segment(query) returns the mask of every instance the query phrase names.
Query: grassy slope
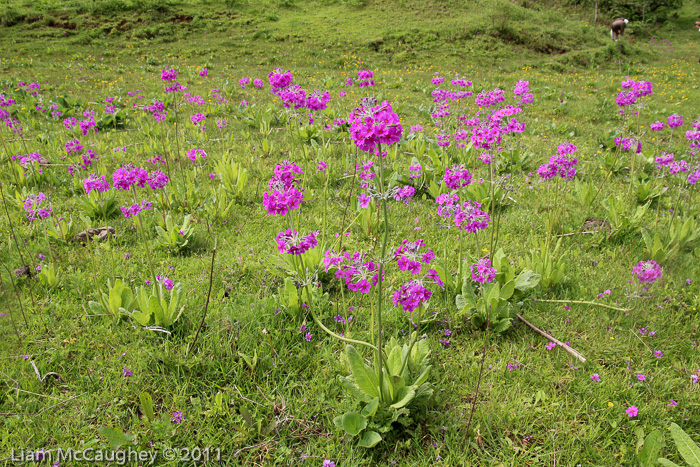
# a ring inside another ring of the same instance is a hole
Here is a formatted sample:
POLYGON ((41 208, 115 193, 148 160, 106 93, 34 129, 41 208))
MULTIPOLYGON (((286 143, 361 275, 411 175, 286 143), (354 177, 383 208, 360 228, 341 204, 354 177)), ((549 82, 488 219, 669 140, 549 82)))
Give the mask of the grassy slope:
MULTIPOLYGON (((491 342, 481 403, 476 416, 477 439, 469 448, 462 434, 480 360, 481 334, 458 320, 449 324, 454 333, 450 350, 440 349, 440 325, 427 330, 435 355, 437 403, 427 422, 402 435, 399 444, 361 453, 333 433, 331 417, 351 404, 334 379, 347 371, 340 358, 342 346, 313 331, 317 340, 306 344, 292 322, 272 313, 275 282, 263 269, 266 257, 275 251, 270 239, 258 232, 277 232, 281 220, 264 216, 253 187, 247 195, 250 206, 234 205, 230 226, 213 227, 221 246, 215 285, 215 301, 197 354, 184 359, 185 346, 201 315, 211 238, 199 224, 199 244, 190 256, 171 256, 159 251, 154 260, 164 271, 169 264, 193 294, 185 318, 170 340, 99 318, 81 318, 85 302, 92 296, 90 251, 62 246, 58 251, 67 273, 61 291, 40 290, 42 313, 31 313, 24 346, 18 347, 6 316, 0 323, 8 374, 23 390, 75 401, 50 410, 45 398, 16 392, 15 383, 3 375, 2 412, 35 413, 45 410, 50 417, 4 417, 3 453, 13 447, 77 447, 99 437, 95 428, 107 425, 140 432, 138 392, 152 393, 159 413, 183 410, 186 419, 174 434, 143 434, 143 440, 186 447, 219 446, 229 456, 242 447, 265 443, 240 455, 238 463, 285 464, 306 454, 316 466, 323 457, 336 459, 340 465, 425 465, 441 455, 447 464, 551 465, 556 455, 557 465, 630 465, 637 427, 663 429, 673 420, 698 433, 698 390, 688 384, 688 374, 697 367, 698 285, 685 286, 685 279, 700 277, 695 259, 686 255, 666 266, 664 280, 644 309, 626 315, 597 308, 540 304, 526 311, 536 324, 571 342, 589 358, 589 364, 577 365, 564 352, 544 350, 545 341, 522 328, 491 342), (259 438, 236 433, 230 426, 244 424, 238 409, 244 403, 265 426, 274 419, 283 420, 275 433, 259 438), (42 372, 55 371, 66 379, 62 384, 40 385, 22 354, 31 354, 42 372), (259 369, 251 373, 237 353, 263 355, 259 369), (640 407, 640 418, 630 422, 622 410, 633 403, 640 407), (220 392, 235 403, 229 408, 218 406, 214 397, 220 392), (656 330, 656 339, 638 338, 641 325, 656 330), (635 373, 646 373, 650 383, 633 385, 635 373), (507 363, 525 363, 527 369, 509 373, 507 363), (253 213, 241 234, 235 231, 252 208, 253 213), (133 378, 121 378, 123 365, 135 372, 133 378), (598 372, 604 382, 595 386, 588 377, 598 372), (659 348, 667 357, 657 361, 650 352, 659 348), (231 286, 234 299, 218 299, 231 286), (677 408, 667 406, 670 397, 680 402, 677 408), (237 389, 256 404, 241 400, 237 389)), ((537 101, 528 111, 527 147, 536 154, 535 168, 562 141, 570 139, 581 148, 581 178, 600 184, 598 138, 616 127, 614 97, 625 74, 653 80, 656 93, 642 117, 645 124, 677 111, 689 118, 698 114, 698 77, 688 32, 672 38, 675 49, 637 45, 606 45, 604 28, 592 29, 581 45, 573 42, 571 54, 549 57, 522 46, 511 49, 488 34, 466 41, 445 39, 466 29, 455 7, 439 2, 430 7, 406 3, 400 10, 380 3, 359 11, 342 6, 278 8, 279 21, 265 20, 265 11, 245 8, 230 19, 224 7, 178 5, 179 14, 194 17, 177 25, 174 38, 126 39, 129 33, 162 27, 151 17, 126 12, 106 21, 71 15, 71 21, 110 27, 90 40, 90 30, 45 27, 39 23, 0 29, 2 65, 8 79, 49 81, 47 95, 72 93, 92 102, 139 87, 149 98, 158 96, 160 64, 179 66, 190 78, 191 92, 202 94, 244 75, 263 78, 273 64, 291 68, 308 89, 326 84, 336 95, 342 81, 363 63, 378 70, 381 84, 375 89, 403 107, 404 124, 429 123, 417 109, 428 104, 432 72, 467 74, 478 89, 529 79, 537 101), (550 72, 576 53, 589 54, 623 48, 648 64, 617 63, 602 70, 580 67, 562 74, 550 72), (139 20, 146 21, 116 36, 107 33, 124 19, 139 20), (196 78, 195 69, 208 62, 213 72, 209 81, 196 78), (399 36, 411 35, 416 27, 420 37, 410 44, 399 36), (425 25, 412 7, 435 21, 425 25), (376 51, 367 44, 382 37, 376 51), (407 62, 395 63, 402 52, 407 62)), ((630 266, 644 256, 638 234, 621 242, 566 238, 570 258, 568 282, 543 294, 557 298, 591 298, 604 289, 613 289, 613 300, 625 306, 630 266)), ((513 180, 518 207, 505 213, 503 246, 512 258, 521 260, 546 227, 539 209, 548 191, 518 174, 513 180)), ((137 282, 143 275, 145 253, 125 219, 113 220, 122 236, 114 251, 95 251, 99 276, 110 277, 116 264, 121 275, 137 282)), ((415 236, 413 218, 419 218, 427 242, 440 245, 445 236, 426 217, 435 210, 431 202, 416 202, 409 213, 395 205, 391 213, 395 240, 415 236)), ((236 136, 246 130, 240 122, 231 122, 230 148, 253 173, 251 184, 268 179, 271 169, 236 136)), ((138 133, 104 132, 94 141, 104 152, 145 139, 138 133)), ((577 232, 582 219, 601 213, 569 201, 562 231, 577 232)), ((53 159, 60 154, 59 124, 46 131, 39 125, 31 132, 46 132, 52 142, 42 150, 53 159)), ((267 94, 246 93, 229 88, 232 103, 246 97, 262 108, 271 104, 267 94)), ((320 185, 310 183, 309 225, 322 207, 320 185)), ((71 212, 75 202, 54 185, 56 211, 71 212)), ((387 332, 397 335, 406 324, 399 314, 388 316, 387 332)), ((137 147, 107 164, 141 158, 152 149, 137 147)), ((365 92, 351 87, 348 101, 336 103, 339 115, 365 92)), ((489 25, 488 14, 478 15, 475 6, 464 14, 474 24, 489 25)), ((337 175, 346 170, 338 149, 328 156, 337 175)), ((331 202, 340 205, 350 185, 339 181, 331 202)), ((623 176, 609 184, 610 193, 625 193, 627 184, 623 176)), ((0 261, 17 264, 15 254, 3 246, 0 261)), ((354 229, 350 249, 364 246, 362 234, 354 229)), ((563 33, 570 40, 583 23, 572 22, 563 33)), ((216 158, 218 144, 209 142, 206 149, 216 158)), ((340 227, 340 215, 333 213, 330 226, 340 227)), ((41 235, 23 241, 42 246, 41 235)), ((10 304, 9 289, 4 288, 3 303, 10 304)), ((405 166, 407 155, 391 164, 405 166)), ((278 135, 278 149, 288 144, 278 135)))

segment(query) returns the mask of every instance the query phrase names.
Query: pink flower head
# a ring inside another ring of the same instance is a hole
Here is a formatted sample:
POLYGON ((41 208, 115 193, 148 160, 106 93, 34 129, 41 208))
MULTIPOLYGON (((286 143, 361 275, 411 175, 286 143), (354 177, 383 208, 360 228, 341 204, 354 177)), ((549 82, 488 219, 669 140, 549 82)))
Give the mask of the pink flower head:
POLYGON ((379 105, 374 106, 376 100, 372 99, 363 99, 361 106, 351 111, 348 117, 348 121, 350 124, 350 134, 357 147, 366 152, 374 152, 379 143, 389 145, 399 141, 401 137, 403 129, 398 116, 393 110, 390 103, 386 101, 379 105))
POLYGON ((420 281, 413 280, 401 285, 400 289, 395 291, 392 301, 396 306, 400 306, 403 310, 410 313, 427 301, 432 296, 432 292, 424 287, 420 281))
POLYGON ((663 272, 661 266, 652 260, 647 261, 640 261, 633 269, 631 274, 636 275, 640 283, 645 283, 652 284, 659 278, 663 276, 663 272))
POLYGON ((370 196, 363 192, 358 198, 358 206, 363 209, 367 208, 368 207, 371 200, 370 196))
POLYGON ((349 290, 363 293, 369 293, 372 286, 378 284, 378 274, 376 264, 372 261, 367 261, 364 253, 358 252, 352 254, 347 252, 340 254, 328 249, 325 254, 324 263, 326 273, 331 269, 336 269, 335 275, 338 278, 345 281, 349 290))
POLYGON ((444 178, 445 186, 451 189, 456 189, 467 186, 471 183, 472 179, 472 175, 469 173, 468 169, 460 164, 445 168, 444 178))
POLYGON ((291 84, 293 80, 293 74, 289 71, 283 72, 281 68, 277 68, 279 69, 274 70, 268 74, 269 83, 273 90, 273 92, 278 89, 282 89, 287 87, 291 84))
POLYGON ((161 72, 161 80, 166 81, 173 81, 177 79, 178 72, 172 68, 168 70, 164 68, 161 72))
POLYGON ((638 414, 638 408, 635 406, 630 406, 630 407, 626 409, 626 411, 627 415, 631 418, 636 417, 638 414))
POLYGON ((90 174, 90 176, 84 180, 84 188, 87 194, 94 190, 97 190, 97 192, 101 193, 110 189, 110 186, 108 182, 106 182, 106 176, 104 175, 98 177, 94 174, 90 174))
POLYGON ((682 126, 683 122, 683 116, 676 113, 674 113, 668 117, 667 123, 670 128, 676 128, 682 126))
POLYGON ((315 248, 317 244, 317 238, 318 232, 311 232, 305 236, 300 236, 295 229, 287 229, 286 231, 277 233, 276 240, 279 253, 281 254, 300 255, 311 249, 315 248))
POLYGON ((192 163, 195 163, 198 156, 203 160, 205 159, 207 154, 206 153, 203 149, 201 149, 191 148, 187 153, 188 158, 190 159, 192 163))
POLYGON ((421 269, 421 262, 427 266, 434 259, 435 255, 429 248, 421 250, 425 245, 422 239, 411 242, 403 240, 402 245, 395 250, 394 255, 398 263, 399 269, 410 272, 412 274, 416 275, 420 273, 421 269))
POLYGON ((492 267, 490 259, 487 257, 483 257, 478 261, 470 266, 471 275, 473 280, 480 283, 492 282, 495 278, 497 271, 495 267, 492 267))

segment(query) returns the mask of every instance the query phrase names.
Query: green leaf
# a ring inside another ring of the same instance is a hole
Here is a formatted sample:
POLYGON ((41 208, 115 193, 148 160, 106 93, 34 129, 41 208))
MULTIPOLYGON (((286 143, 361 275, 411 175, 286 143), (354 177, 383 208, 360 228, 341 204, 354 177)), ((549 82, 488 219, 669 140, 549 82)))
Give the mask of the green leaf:
POLYGON ((504 318, 499 321, 494 327, 493 331, 498 334, 504 332, 509 329, 512 325, 512 320, 508 318, 504 318))
POLYGON ((349 435, 354 436, 358 435, 367 425, 367 419, 360 414, 354 412, 350 412, 342 415, 342 427, 349 435))
POLYGON ((154 317, 156 325, 161 325, 164 320, 164 311, 161 306, 161 303, 155 295, 151 295, 148 301, 148 308, 152 316, 154 317))
POLYGON ((419 386, 426 382, 429 376, 429 371, 430 373, 431 366, 428 366, 424 368, 422 372, 414 382, 413 385, 415 386, 419 386))
POLYGON ((507 300, 511 298, 514 292, 515 283, 512 279, 511 281, 509 281, 504 285, 503 286, 500 291, 500 298, 503 300, 507 300))
POLYGON ((639 455, 640 464, 644 467, 653 466, 660 452, 664 445, 664 434, 658 429, 651 432, 644 440, 642 449, 639 455))
POLYGON ((401 370, 402 366, 402 354, 400 346, 396 345, 391 350, 387 359, 387 365, 392 375, 398 375, 401 370))
POLYGON ((375 398, 365 405, 365 406, 361 412, 361 415, 365 417, 366 418, 372 418, 376 414, 379 404, 379 398, 375 398))
POLYGON ((358 445, 358 446, 366 448, 371 448, 377 445, 382 439, 381 435, 374 431, 368 430, 363 435, 358 445))
POLYGON ((528 269, 521 272, 515 281, 515 289, 523 292, 531 289, 537 286, 541 279, 541 275, 537 274, 533 271, 528 269))
POLYGON ((677 464, 668 460, 669 459, 662 458, 657 459, 657 461, 660 464, 666 467, 682 467, 677 464))
POLYGON ((378 387, 378 377, 371 368, 367 365, 354 347, 350 345, 346 346, 346 351, 351 371, 357 385, 364 393, 373 398, 379 396, 378 387))
POLYGON ((676 423, 671 423, 670 430, 679 452, 685 461, 692 467, 700 467, 700 449, 692 440, 688 434, 683 431, 676 423))
POLYGON ((405 406, 410 403, 413 399, 415 395, 415 388, 412 386, 403 386, 398 392, 395 398, 398 401, 390 406, 392 408, 399 409, 405 406))
POLYGON ((636 434, 637 440, 636 451, 639 452, 644 443, 645 435, 644 429, 641 427, 637 427, 635 431, 635 436, 636 434))
POLYGON ((89 308, 92 312, 96 314, 100 314, 107 311, 108 310, 104 310, 104 308, 99 302, 91 301, 90 301, 88 305, 89 308))
POLYGON ((144 391, 145 392, 141 392, 139 396, 141 404, 141 410, 149 423, 154 421, 154 416, 153 401, 150 394, 144 391))
POLYGON ((372 400, 369 396, 359 389, 352 375, 347 376, 338 376, 339 380, 347 392, 361 401, 368 402, 372 400))
POLYGON ((496 281, 489 283, 485 286, 483 294, 485 299, 485 305, 488 310, 488 307, 492 307, 492 309, 497 309, 500 298, 500 284, 496 281))
POLYGON ((463 313, 476 308, 477 304, 477 299, 475 295, 473 290, 470 285, 466 285, 462 287, 462 294, 456 296, 455 301, 456 308, 458 313, 463 313))
POLYGON ((141 326, 147 326, 151 324, 153 324, 152 315, 151 313, 146 313, 139 311, 135 311, 131 313, 132 318, 136 320, 141 326))
POLYGON ((123 433, 120 429, 111 427, 102 427, 97 430, 99 434, 100 434, 106 438, 112 450, 116 450, 123 445, 127 443, 134 443, 134 436, 123 433))

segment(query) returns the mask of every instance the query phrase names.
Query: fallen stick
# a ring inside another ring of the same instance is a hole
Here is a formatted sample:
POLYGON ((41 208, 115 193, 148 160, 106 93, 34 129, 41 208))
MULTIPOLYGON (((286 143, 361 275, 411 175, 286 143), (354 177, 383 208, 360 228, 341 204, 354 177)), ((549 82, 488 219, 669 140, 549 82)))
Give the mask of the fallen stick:
POLYGON ((553 342, 562 347, 568 352, 584 363, 586 362, 586 359, 576 350, 555 338, 550 335, 539 329, 529 322, 523 318, 520 314, 516 314, 517 318, 537 333, 553 342))

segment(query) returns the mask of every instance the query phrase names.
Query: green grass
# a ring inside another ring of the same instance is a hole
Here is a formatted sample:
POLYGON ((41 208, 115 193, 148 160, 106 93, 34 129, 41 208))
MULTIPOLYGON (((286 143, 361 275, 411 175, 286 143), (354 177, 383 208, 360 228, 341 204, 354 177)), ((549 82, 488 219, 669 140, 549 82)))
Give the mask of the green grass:
MULTIPOLYGON (((2 93, 14 94, 18 81, 41 83, 42 106, 58 96, 73 97, 102 117, 104 97, 118 96, 126 124, 83 137, 31 108, 29 97, 18 105, 26 141, 3 129, 2 189, 25 262, 36 267, 39 252, 50 258, 41 224, 27 222, 14 192, 50 194, 54 218, 71 216, 78 231, 85 229, 72 179, 66 172, 64 143, 75 136, 102 156, 93 171, 109 176, 123 162, 142 166, 165 145, 173 156, 173 183, 195 175, 205 204, 219 193, 220 177, 207 176, 226 152, 251 174, 243 196, 221 221, 211 221, 204 210, 193 210, 195 234, 191 247, 177 256, 157 246, 153 229, 162 209, 142 214, 151 236, 147 249, 128 218, 92 221, 93 226, 113 225, 118 235, 108 245, 51 244, 63 273, 61 285, 53 290, 35 280, 15 279, 16 291, 3 267, 0 367, 0 464, 11 465, 10 449, 107 448, 107 439, 97 430, 109 426, 137 436, 137 448, 220 448, 224 465, 319 465, 327 458, 340 465, 427 465, 440 456, 444 465, 635 465, 636 429, 666 432, 664 456, 681 463, 666 428, 675 421, 698 441, 698 389, 689 379, 700 365, 697 353, 699 290, 697 256, 687 250, 663 264, 664 274, 644 300, 632 300, 631 268, 646 258, 640 226, 662 233, 674 210, 697 219, 697 192, 686 202, 673 178, 658 179, 654 165, 635 169, 670 189, 651 206, 641 225, 620 236, 579 234, 562 237, 567 269, 564 282, 535 292, 539 299, 598 301, 597 294, 612 290, 602 303, 633 309, 624 312, 593 306, 527 300, 522 313, 532 323, 580 351, 589 360, 584 365, 559 348, 546 350, 547 341, 519 323, 503 336, 491 335, 471 435, 464 436, 482 356, 484 333, 456 314, 453 297, 436 291, 430 306, 440 320, 422 329, 432 348, 434 403, 410 426, 398 428, 373 450, 364 450, 333 426, 333 417, 356 406, 336 377, 348 374, 343 344, 325 335, 309 318, 302 333, 301 322, 280 311, 276 298, 283 274, 273 236, 288 227, 286 218, 266 215, 261 198, 276 163, 291 157, 304 168, 306 197, 299 230, 322 229, 324 204, 328 207, 328 236, 344 231, 356 213, 353 206, 343 216, 349 193, 360 194, 352 179, 355 149, 346 135, 328 132, 329 148, 295 142, 293 152, 286 127, 273 125, 269 136, 250 126, 238 104, 242 99, 283 119, 280 101, 270 96, 266 76, 274 66, 290 69, 304 89, 328 89, 333 97, 328 111, 316 115, 317 125, 344 117, 362 96, 376 94, 393 103, 405 129, 421 122, 428 146, 438 150, 429 114, 433 74, 466 76, 476 91, 501 86, 509 96, 516 81, 528 79, 536 101, 517 119, 527 122, 522 151, 533 158, 507 180, 512 200, 502 211, 499 245, 519 268, 547 233, 546 214, 553 203, 561 211, 557 234, 578 233, 587 217, 607 218, 600 202, 609 195, 626 198, 630 178, 625 168, 603 185, 610 132, 621 129, 615 98, 625 76, 653 81, 654 91, 640 117, 642 128, 675 112, 685 115, 684 132, 699 112, 696 31, 671 30, 693 14, 688 5, 676 23, 639 33, 611 46, 606 27, 589 25, 583 12, 552 4, 539 10, 506 4, 404 1, 400 8, 391 2, 308 4, 167 4, 160 13, 130 2, 112 15, 68 2, 36 7, 12 6, 22 20, 0 30, 2 93), (107 280, 118 276, 133 287, 144 285, 149 262, 186 288, 185 311, 169 334, 145 330, 129 319, 117 322, 87 307, 107 280), (176 144, 172 121, 164 143, 149 114, 132 108, 163 97, 160 69, 176 67, 191 93, 210 100, 203 108, 188 104, 179 114, 182 132, 176 144), (536 171, 565 140, 578 145, 578 179, 603 189, 593 206, 581 204, 571 184, 540 184, 536 171), (10 154, 40 152, 50 163, 40 180, 18 185, 8 169, 10 154), (375 70, 376 88, 345 87, 342 82, 364 66, 375 70), (217 242, 211 301, 196 347, 186 355, 205 311, 212 249, 217 242), (139 396, 144 391, 153 397, 156 417, 166 420, 147 428, 139 396), (194 171, 184 152, 194 146, 207 150, 206 164, 194 171), (198 110, 208 115, 206 134, 182 123, 198 110), (239 77, 263 78, 264 90, 239 89, 239 77), (319 159, 329 162, 329 187, 314 171, 319 159), (218 87, 230 102, 219 106, 209 92, 218 87), (42 375, 52 371, 61 377, 39 382, 30 361, 42 375), (175 411, 183 411, 183 424, 166 423, 175 411), (557 33, 559 50, 541 49, 557 33), (229 122, 222 134, 214 125, 221 117, 229 122), (640 408, 634 419, 624 413, 631 404, 640 408), (573 16, 560 26, 554 20, 564 12, 573 16), (449 349, 438 343, 450 328, 449 349), (126 94, 138 88, 146 98, 140 100, 126 94), (209 78, 196 75, 201 66, 209 66, 209 78), (505 20, 492 11, 508 10, 505 20), (43 15, 32 23, 27 14, 43 15), (265 138, 272 150, 261 150, 265 138)), ((456 271, 458 253, 454 233, 438 228, 434 200, 418 198, 408 206, 392 201, 389 206, 390 246, 421 238, 456 271)), ((372 299, 341 291, 337 279, 320 275, 331 304, 323 316, 328 326, 344 304, 355 306, 351 336, 367 336, 372 299)), ((10 270, 23 266, 4 211, 0 219, 0 262, 10 270)), ((411 326, 400 311, 387 300, 384 334, 401 338, 411 326)), ((404 139, 385 162, 389 170, 405 174, 415 151, 404 139)), ((375 240, 354 223, 343 243, 348 251, 371 250, 375 240)), ((683 157, 686 145, 679 130, 672 138, 666 129, 659 147, 683 157)), ((390 294, 409 277, 390 264, 386 285, 390 294)), ((659 134, 644 134, 644 155, 653 156, 659 134)), ((450 108, 473 116, 477 110, 471 98, 450 108)), ((476 156, 451 147, 447 155, 455 162, 476 156)), ((470 237, 465 248, 476 257, 481 255, 470 237)), ((118 194, 119 206, 133 203, 126 193, 118 194)), ((481 164, 474 179, 489 177, 481 164)), ((161 459, 158 465, 190 465, 161 459)))

